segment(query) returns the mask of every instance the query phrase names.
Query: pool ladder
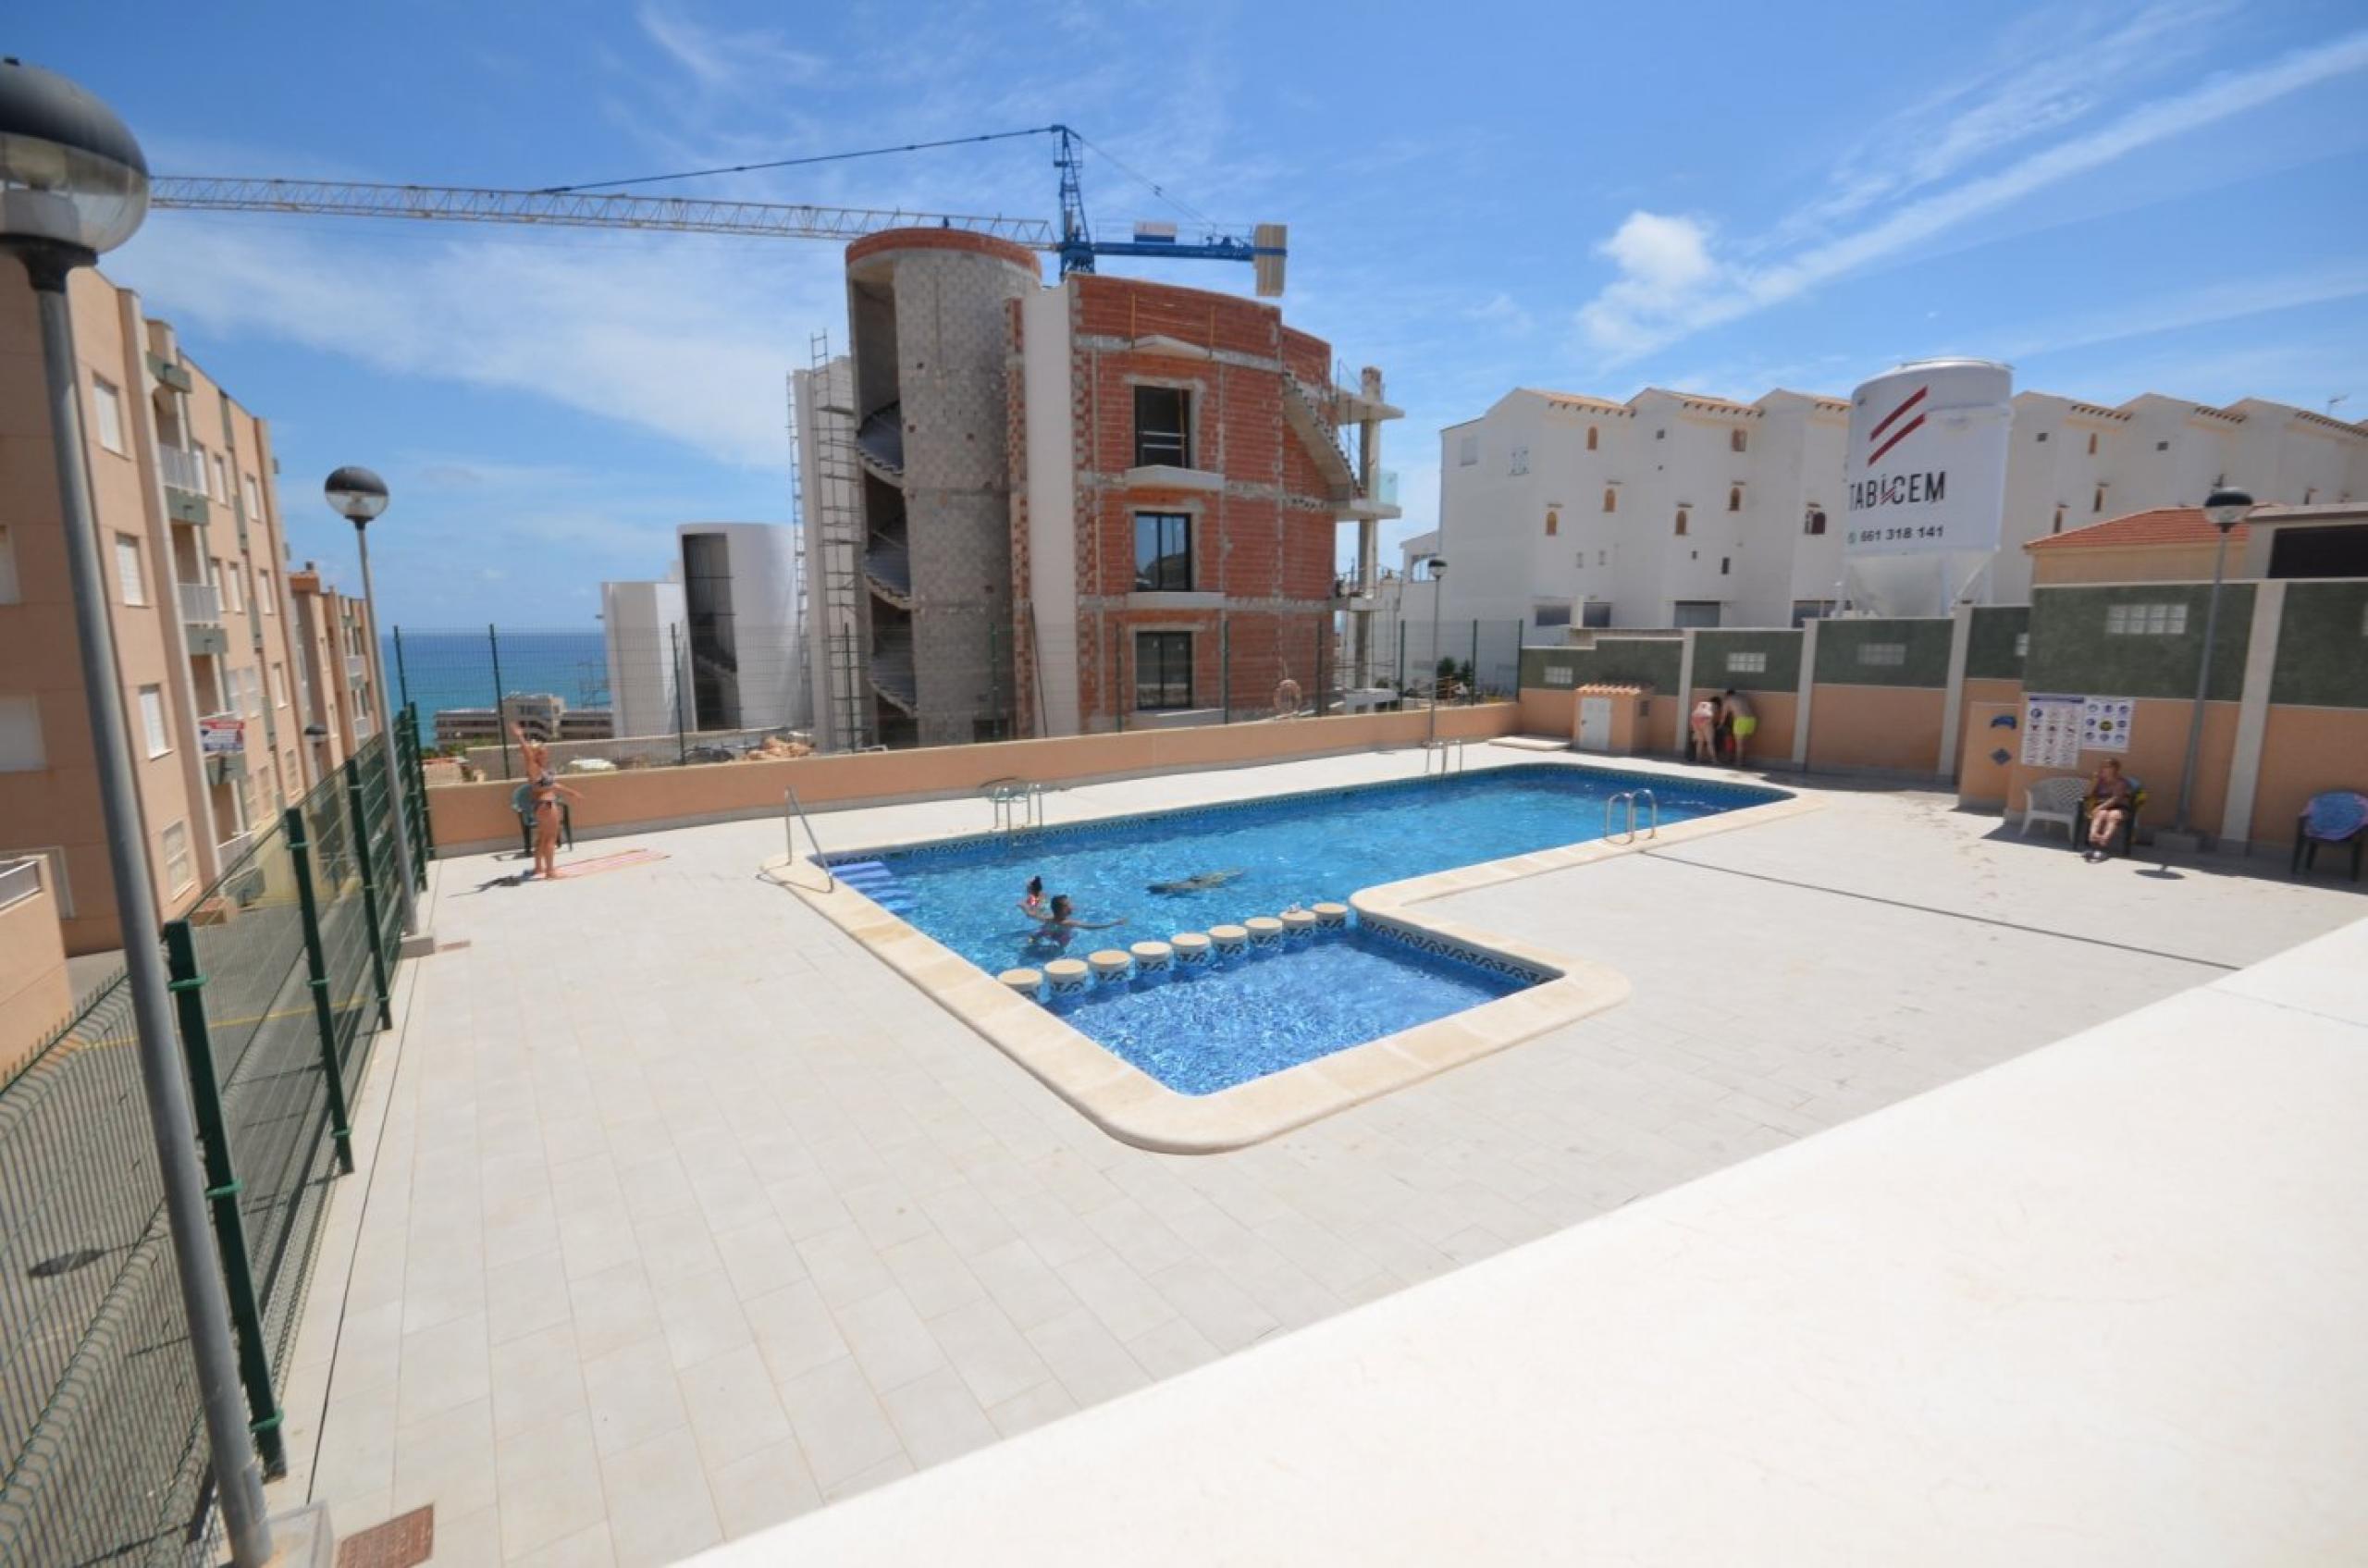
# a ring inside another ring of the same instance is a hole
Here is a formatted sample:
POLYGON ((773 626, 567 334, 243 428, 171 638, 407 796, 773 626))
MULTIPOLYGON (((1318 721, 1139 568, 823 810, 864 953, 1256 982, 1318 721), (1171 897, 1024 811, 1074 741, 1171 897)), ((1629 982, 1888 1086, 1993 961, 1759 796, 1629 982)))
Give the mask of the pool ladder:
POLYGON ((787 840, 787 859, 794 863, 796 858, 796 836, 797 824, 803 823, 813 849, 813 862, 824 870, 826 878, 825 893, 835 892, 838 880, 829 864, 822 858, 823 853, 810 821, 795 790, 792 786, 785 790, 784 822, 787 840))
POLYGON ((1603 841, 1624 844, 1635 842, 1638 838, 1637 819, 1637 804, 1640 796, 1649 810, 1644 838, 1658 837, 1658 801, 1654 791, 1647 787, 1616 793, 1605 799, 1603 841), (1613 826, 1613 809, 1624 802, 1626 809, 1624 832, 1616 836, 1613 826))
POLYGON ((1042 784, 1013 777, 992 782, 981 790, 993 809, 993 832, 1007 833, 1043 826, 1042 799, 1044 791, 1042 784))
POLYGON ((1430 739, 1424 743, 1424 771, 1426 777, 1434 772, 1433 763, 1436 759, 1437 776, 1446 777, 1451 772, 1460 773, 1464 770, 1465 740, 1459 738, 1430 739))

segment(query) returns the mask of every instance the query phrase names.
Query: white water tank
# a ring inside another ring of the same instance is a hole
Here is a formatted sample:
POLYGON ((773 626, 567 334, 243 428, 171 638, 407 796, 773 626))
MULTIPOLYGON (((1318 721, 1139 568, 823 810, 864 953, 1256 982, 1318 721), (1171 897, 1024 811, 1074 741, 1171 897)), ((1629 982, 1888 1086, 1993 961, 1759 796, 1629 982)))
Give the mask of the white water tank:
POLYGON ((1853 608, 1890 616, 1944 616, 1959 602, 1981 599, 2001 538, 2012 414, 2012 370, 2006 364, 1977 359, 1940 359, 1907 363, 1858 387, 1852 397, 1844 548, 1846 590, 1853 608))

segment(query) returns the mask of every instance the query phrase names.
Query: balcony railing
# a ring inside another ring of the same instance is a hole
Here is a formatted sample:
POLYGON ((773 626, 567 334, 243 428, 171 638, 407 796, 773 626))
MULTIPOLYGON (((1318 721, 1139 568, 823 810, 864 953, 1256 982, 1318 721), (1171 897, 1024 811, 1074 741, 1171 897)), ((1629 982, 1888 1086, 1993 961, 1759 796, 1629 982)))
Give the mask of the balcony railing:
POLYGON ((219 624, 222 620, 220 592, 216 585, 182 582, 178 585, 179 609, 184 623, 191 624, 219 624))
POLYGON ((163 483, 168 488, 203 497, 207 494, 207 478, 203 462, 193 454, 175 448, 158 446, 157 457, 163 483))
POLYGON ((0 860, 0 908, 5 908, 31 896, 42 890, 42 859, 31 857, 9 860, 0 860))
POLYGON ((366 656, 359 654, 351 654, 346 657, 346 673, 349 681, 359 681, 367 678, 368 667, 366 656))

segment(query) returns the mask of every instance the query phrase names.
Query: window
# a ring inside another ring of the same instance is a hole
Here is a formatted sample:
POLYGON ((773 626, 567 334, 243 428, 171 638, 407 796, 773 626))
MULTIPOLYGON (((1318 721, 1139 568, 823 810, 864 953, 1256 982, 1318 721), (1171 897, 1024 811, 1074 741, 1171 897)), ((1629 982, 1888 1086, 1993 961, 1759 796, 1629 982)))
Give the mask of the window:
POLYGON ((227 464, 221 454, 215 454, 212 460, 212 486, 210 493, 215 500, 227 503, 230 499, 227 464))
POLYGON ((2058 534, 2062 533, 2066 509, 2059 504, 2054 511, 2053 523, 2051 530, 2051 534, 2058 534))
POLYGON ((2087 437, 2086 452, 2090 455, 2093 455, 2097 452, 2099 441, 2098 435, 2094 432, 2090 432, 2087 437))
POLYGON ((2315 488, 2306 488, 2301 504, 2308 505, 2313 503, 2315 497, 2315 488))
POLYGON ((2035 442, 2043 444, 2049 440, 2049 433, 2043 430, 2037 433, 2035 437, 2035 442))
POLYGON ((1597 426, 1591 426, 1587 428, 1585 441, 1585 450, 1592 451, 1598 449, 1598 431, 1597 426))
POLYGON ((1720 566, 1720 575, 1731 575, 1731 557, 1721 557, 1720 566))
POLYGON ((2155 444, 2155 450, 2159 452, 2168 451, 2171 443, 2167 440, 2158 440, 2155 444))
POLYGON ((1615 488, 1606 488, 1602 495, 1601 510, 1605 514, 1616 512, 1617 492, 1615 488))
POLYGON ((253 475, 246 475, 243 480, 245 505, 251 521, 262 521, 262 512, 258 485, 253 475))
POLYGON ((0 772, 38 771, 47 767, 37 698, 31 696, 0 696, 0 772))
POLYGON ((2013 648, 2013 657, 2018 661, 2027 659, 2029 649, 2029 635, 2027 631, 2016 634, 2013 648))
POLYGON ((1731 429, 1731 451, 1739 454, 1747 451, 1747 432, 1740 427, 1731 429))
POLYGON ((1606 600, 1590 600, 1582 607, 1582 623, 1589 628, 1609 628, 1612 623, 1612 604, 1606 600))
POLYGON ((1742 510, 1743 491, 1740 487, 1731 487, 1728 500, 1727 510, 1731 512, 1738 512, 1742 510))
POLYGON ((92 376, 95 432, 102 446, 115 453, 128 455, 120 396, 117 387, 101 377, 92 376))
POLYGON ((1608 549, 1598 549, 1597 562, 1598 566, 1608 565, 1608 549))
POLYGON ((165 865, 165 877, 167 893, 178 893, 190 885, 194 878, 190 852, 188 830, 185 821, 176 821, 164 829, 160 838, 165 865))
POLYGON ((1543 673, 1544 684, 1549 687, 1571 687, 1574 685, 1575 670, 1566 665, 1548 666, 1543 673))
POLYGON ((1480 450, 1479 438, 1476 433, 1462 435, 1459 440, 1459 466, 1475 466, 1479 463, 1480 450))
POLYGON ((2109 636, 2181 636, 2186 631, 2187 607, 2185 603, 2115 604, 2108 608, 2105 630, 2109 636))
POLYGON ((12 535, 7 525, 0 524, 0 604, 11 604, 20 602, 20 587, 16 566, 12 535))
POLYGON ((1568 626, 1571 620, 1571 605, 1568 600, 1550 603, 1540 603, 1534 605, 1533 624, 1541 628, 1568 626))
POLYGON ((1136 634, 1136 706, 1138 710, 1168 710, 1190 709, 1192 705, 1192 633, 1169 631, 1166 632, 1140 632, 1136 634))
POLYGON ((1682 507, 1675 513, 1673 533, 1677 536, 1684 537, 1689 534, 1689 517, 1687 510, 1682 507))
POLYGON ((1813 536, 1823 536, 1827 530, 1827 515, 1821 509, 1811 508, 1807 512, 1805 519, 1805 533, 1813 536))
POLYGON ((257 604, 262 613, 267 616, 276 614, 275 601, 271 574, 267 569, 257 572, 257 604))
POLYGON ((1529 471, 1529 449, 1524 446, 1511 449, 1509 455, 1509 474, 1517 476, 1526 475, 1529 471))
POLYGON ((1138 385, 1134 389, 1135 417, 1135 465, 1190 466, 1188 418, 1190 393, 1182 389, 1138 385))
POLYGON ((1767 655, 1765 651, 1731 651, 1726 655, 1725 667, 1728 673, 1765 673, 1767 667, 1767 655))
POLYGON ((1187 592, 1192 588, 1192 562, 1190 541, 1190 516, 1180 513, 1138 512, 1135 516, 1136 551, 1134 586, 1137 591, 1187 592))
POLYGON ((138 705, 145 738, 147 756, 151 759, 165 755, 171 750, 161 685, 148 685, 138 688, 138 705))
POLYGON ((276 707, 287 707, 284 671, 282 663, 275 662, 269 666, 269 683, 272 704, 276 707))
POLYGON ((1556 537, 1559 532, 1559 512, 1550 509, 1546 512, 1545 525, 1545 535, 1549 537, 1556 537))
POLYGON ((223 562, 217 562, 217 582, 222 588, 227 609, 234 613, 244 613, 245 609, 241 588, 241 574, 238 570, 228 568, 223 562))
POLYGON ((1720 624, 1721 607, 1719 601, 1675 601, 1672 606, 1671 625, 1680 628, 1715 628, 1720 624))
POLYGON ((1821 619, 1831 615, 1834 607, 1834 601, 1825 600, 1796 600, 1792 604, 1791 623, 1796 629, 1808 621, 1821 619))
POLYGON ((1657 428, 1655 435, 1655 438, 1657 441, 1664 439, 1666 436, 1666 429, 1665 428, 1657 428))
POLYGON ((128 606, 146 606, 148 602, 139 541, 135 536, 119 532, 115 535, 116 562, 122 602, 128 606))
POLYGON ((1861 666, 1879 667, 1905 667, 1907 646, 1904 643, 1869 643, 1861 644, 1857 649, 1856 662, 1861 666))
POLYGON ((2105 487, 2099 486, 2094 488, 2092 499, 2092 513, 2101 513, 2103 508, 2105 494, 2105 487))

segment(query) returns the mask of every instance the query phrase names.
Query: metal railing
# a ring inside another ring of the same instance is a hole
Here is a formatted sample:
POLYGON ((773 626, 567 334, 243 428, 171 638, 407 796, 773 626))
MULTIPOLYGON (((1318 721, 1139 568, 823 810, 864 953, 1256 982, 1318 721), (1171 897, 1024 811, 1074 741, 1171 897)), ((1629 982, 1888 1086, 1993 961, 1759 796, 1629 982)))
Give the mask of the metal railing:
POLYGON ((1436 759, 1437 776, 1446 777, 1451 772, 1460 773, 1464 770, 1466 741, 1462 738, 1449 737, 1424 741, 1423 746, 1424 775, 1429 777, 1434 772, 1433 762, 1436 759))
POLYGON ((787 858, 794 861, 796 857, 795 839, 796 823, 804 824, 813 848, 814 861, 826 874, 826 892, 835 892, 837 880, 827 862, 821 860, 822 851, 817 835, 794 787, 785 788, 784 819, 787 840, 787 858))
POLYGON ((993 814, 993 831, 1008 833, 1030 828, 1041 828, 1043 824, 1042 801, 1044 788, 1040 783, 1013 777, 992 782, 980 791, 990 803, 993 814))
POLYGON ((208 482, 204 463, 194 454, 176 448, 159 445, 156 451, 161 479, 166 487, 202 497, 208 496, 208 482))
POLYGON ((1607 842, 1624 844, 1635 842, 1638 838, 1637 817, 1637 802, 1641 796, 1650 810, 1643 836, 1647 839, 1658 837, 1658 801, 1654 791, 1647 787, 1616 793, 1605 799, 1603 839, 1607 842), (1616 834, 1613 826, 1614 809, 1623 803, 1626 809, 1624 830, 1616 834))
POLYGON ((219 624, 222 620, 222 602, 219 587, 211 584, 182 582, 178 584, 179 610, 184 623, 202 624, 219 624))
POLYGON ((28 857, 15 859, 0 860, 0 908, 5 908, 36 895, 43 886, 42 859, 28 857))
POLYGON ((359 654, 349 654, 346 659, 346 673, 349 681, 358 681, 367 678, 368 661, 366 656, 359 654))

